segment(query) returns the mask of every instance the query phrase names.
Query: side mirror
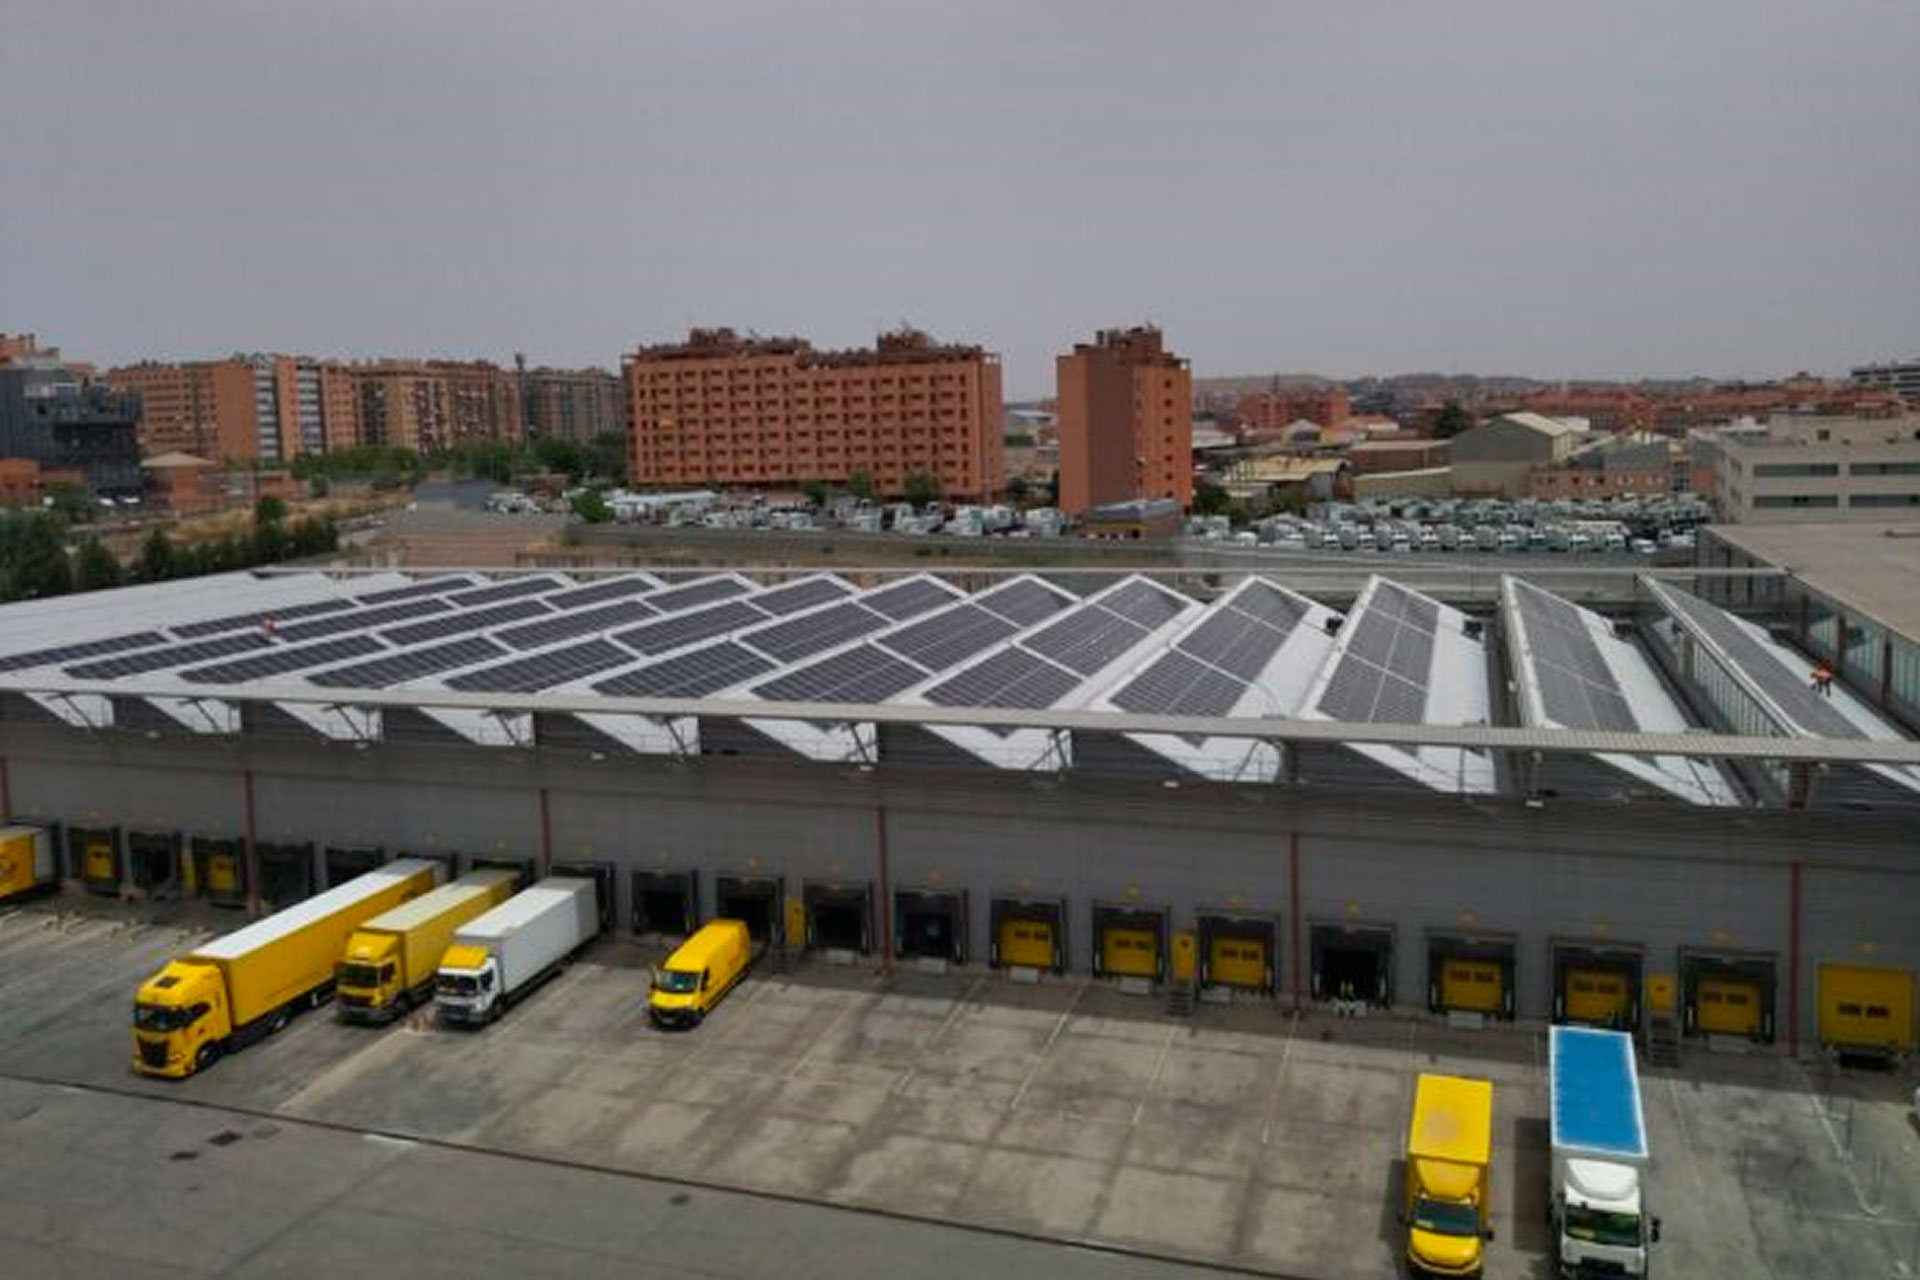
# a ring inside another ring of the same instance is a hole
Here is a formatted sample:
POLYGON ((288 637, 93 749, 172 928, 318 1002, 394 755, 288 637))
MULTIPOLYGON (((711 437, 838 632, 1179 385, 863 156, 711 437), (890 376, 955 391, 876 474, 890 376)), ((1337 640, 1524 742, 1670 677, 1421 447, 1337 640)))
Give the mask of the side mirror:
POLYGON ((1495 1237, 1495 1230, 1490 1227, 1483 1230, 1483 1238, 1490 1243, 1494 1241, 1495 1237))
POLYGON ((1661 1220, 1656 1217, 1651 1220, 1649 1239, 1649 1243, 1658 1243, 1661 1238, 1661 1220))

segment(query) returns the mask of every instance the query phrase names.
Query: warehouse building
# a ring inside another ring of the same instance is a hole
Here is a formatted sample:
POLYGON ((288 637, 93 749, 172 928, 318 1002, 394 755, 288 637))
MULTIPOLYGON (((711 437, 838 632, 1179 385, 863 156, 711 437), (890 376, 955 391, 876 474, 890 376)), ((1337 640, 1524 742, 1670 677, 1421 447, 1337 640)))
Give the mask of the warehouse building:
POLYGON ((1258 573, 1219 581, 1031 573, 891 577, 614 574, 582 579, 533 570, 511 576, 293 573, 232 575, 17 605, 0 610, 0 811, 60 828, 73 890, 280 905, 399 854, 595 876, 608 918, 643 936, 672 938, 717 915, 740 917, 777 960, 803 954, 882 967, 974 965, 1030 980, 1086 972, 1140 993, 1291 1004, 1332 998, 1471 1022, 1552 1017, 1627 1026, 1656 1041, 1910 1049, 1920 881, 1910 837, 1920 805, 1920 745, 1851 689, 1811 690, 1802 655, 1678 581, 1641 579, 1610 615, 1510 576, 1493 608, 1373 577, 1350 599, 1327 599, 1258 573))

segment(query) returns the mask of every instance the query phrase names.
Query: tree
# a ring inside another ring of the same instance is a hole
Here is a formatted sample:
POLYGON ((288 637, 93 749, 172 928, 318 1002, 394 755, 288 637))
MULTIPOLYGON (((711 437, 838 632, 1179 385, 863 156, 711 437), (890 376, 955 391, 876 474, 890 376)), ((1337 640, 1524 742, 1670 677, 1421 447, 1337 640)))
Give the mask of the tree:
POLYGON ((871 501, 877 492, 871 473, 864 470, 855 470, 850 475, 847 482, 847 491, 862 501, 871 501))
POLYGON ((621 432, 602 433, 594 439, 589 450, 592 473, 606 478, 618 485, 627 484, 629 477, 629 455, 626 437, 621 432))
POLYGON ((1230 515, 1233 504, 1232 497, 1225 488, 1211 480, 1203 479, 1196 482, 1192 504, 1194 514, 1207 516, 1230 515))
POLYGON ((287 557, 290 543, 288 532, 284 524, 276 521, 256 522, 253 529, 250 542, 251 559, 254 563, 273 564, 287 557))
POLYGON ((1475 425, 1473 417, 1455 400, 1447 400, 1436 417, 1432 431, 1433 439, 1449 439, 1470 428, 1475 425))
POLYGON ((156 528, 149 533, 136 566, 136 573, 140 580, 148 582, 164 581, 174 576, 177 571, 174 545, 162 529, 156 528))
POLYGON ((269 494, 261 496, 255 503, 253 518, 256 526, 275 525, 284 522, 288 513, 287 505, 279 496, 269 494))
POLYGON ((123 570, 118 560, 97 537, 89 537, 81 545, 76 556, 75 581, 77 589, 82 592, 119 586, 123 579, 123 570))
POLYGON ((613 511, 599 491, 591 489, 586 489, 574 494, 570 504, 573 512, 588 524, 602 524, 610 522, 613 518, 613 511))
POLYGON ((1016 505, 1024 504, 1030 495, 1031 487, 1028 481, 1022 476, 1013 476, 1008 481, 1006 488, 1006 496, 1009 501, 1016 505))
POLYGON ((65 528, 61 519, 43 512, 13 512, 0 510, 0 602, 64 595, 72 589, 72 570, 63 544, 65 528))
POLYGON ((70 483, 61 482, 46 485, 45 495, 48 500, 46 508, 69 524, 84 523, 92 519, 94 509, 83 487, 70 483))
POLYGON ((918 470, 908 476, 905 483, 904 494, 907 501, 917 507, 933 504, 939 500, 940 490, 937 482, 930 474, 923 470, 918 470))
POLYGON ((825 482, 818 480, 812 480, 803 483, 800 487, 801 491, 815 507, 824 509, 828 506, 831 496, 829 489, 825 482))
POLYGON ((308 478, 308 484, 309 496, 314 499, 322 499, 328 497, 330 490, 330 481, 325 474, 315 473, 308 478))

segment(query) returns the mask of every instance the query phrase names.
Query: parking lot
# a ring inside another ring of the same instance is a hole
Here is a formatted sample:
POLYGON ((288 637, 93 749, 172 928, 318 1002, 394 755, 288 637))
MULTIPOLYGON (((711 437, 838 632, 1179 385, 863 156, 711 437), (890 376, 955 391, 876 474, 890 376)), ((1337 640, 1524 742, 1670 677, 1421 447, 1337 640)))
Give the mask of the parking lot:
MULTIPOLYGON (((340 1025, 325 1010, 184 1084, 147 1081, 128 1072, 128 999, 140 978, 202 935, 195 924, 141 922, 115 903, 79 911, 70 899, 0 914, 0 1075, 102 1087, 368 1131, 779 1196, 1292 1275, 1372 1278, 1396 1269, 1400 1148, 1417 1071, 1482 1075, 1496 1081, 1495 1239, 1489 1277, 1547 1276, 1544 1036, 1537 1027, 1461 1032, 1427 1019, 1336 1020, 1263 1002, 1199 1007, 1190 1018, 1169 1018, 1160 999, 1129 996, 1077 977, 1021 986, 982 972, 882 976, 867 969, 803 963, 786 975, 761 969, 697 1031, 667 1034, 649 1026, 642 1007, 651 952, 610 938, 493 1027, 475 1033, 440 1029, 423 1015, 384 1031, 340 1025)), ((1830 1072, 1779 1058, 1689 1051, 1679 1072, 1646 1071, 1643 1090, 1654 1157, 1650 1201, 1665 1225, 1657 1269, 1683 1276, 1895 1276, 1920 1244, 1920 1142, 1905 1102, 1913 1076, 1830 1072)))

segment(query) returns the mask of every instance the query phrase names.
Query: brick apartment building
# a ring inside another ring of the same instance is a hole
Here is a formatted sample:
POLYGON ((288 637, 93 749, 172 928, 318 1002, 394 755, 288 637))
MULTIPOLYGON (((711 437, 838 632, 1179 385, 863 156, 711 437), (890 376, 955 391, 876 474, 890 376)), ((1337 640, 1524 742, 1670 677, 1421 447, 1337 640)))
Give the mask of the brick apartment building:
POLYGON ((989 500, 1004 485, 1003 401, 999 358, 975 346, 941 344, 912 329, 881 335, 872 349, 818 351, 802 339, 743 337, 728 328, 691 330, 685 342, 641 347, 622 361, 632 435, 629 445, 633 480, 643 485, 795 485, 814 480, 843 483, 864 472, 883 496, 902 496, 915 473, 930 475, 943 497, 973 501, 989 500))
POLYGON ((624 435, 626 430, 626 409, 621 378, 602 369, 565 370, 542 366, 524 371, 520 377, 528 433, 585 445, 604 435, 624 435))
POLYGON ((1236 416, 1243 431, 1259 436, 1276 436, 1295 422, 1308 421, 1326 429, 1349 418, 1352 414, 1351 401, 1346 390, 1338 385, 1319 388, 1274 388, 1241 396, 1236 403, 1236 416))
POLYGON ((427 452, 468 444, 495 442, 517 443, 525 437, 518 379, 515 372, 487 361, 385 359, 349 365, 356 399, 360 437, 362 443, 427 452))
POLYGON ((1188 363, 1165 349, 1157 327, 1101 330, 1093 343, 1076 344, 1073 353, 1057 357, 1060 508, 1071 514, 1082 514, 1096 506, 1145 499, 1171 499, 1185 509, 1192 504, 1192 379, 1188 363))
POLYGON ((298 455, 345 447, 359 441, 358 413, 353 380, 346 366, 298 356, 253 355, 179 363, 144 362, 111 370, 106 379, 115 388, 138 395, 140 401, 139 440, 143 455, 184 453, 216 461, 283 465, 298 455))

